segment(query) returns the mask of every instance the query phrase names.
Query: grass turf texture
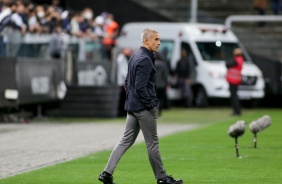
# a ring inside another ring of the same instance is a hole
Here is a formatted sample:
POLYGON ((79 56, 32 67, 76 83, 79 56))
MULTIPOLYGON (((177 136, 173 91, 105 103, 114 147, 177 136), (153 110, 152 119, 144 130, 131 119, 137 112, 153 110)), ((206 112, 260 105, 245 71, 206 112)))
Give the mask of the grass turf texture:
MULTIPOLYGON (((229 117, 229 109, 175 109, 164 112, 159 123, 196 123, 204 125, 209 125, 200 129, 176 134, 160 139, 160 148, 164 164, 169 174, 173 174, 174 178, 182 178, 185 183, 191 183, 200 184, 204 183, 211 184, 280 184, 282 180, 282 153, 282 148, 281 135, 282 126, 281 122, 282 114, 280 109, 267 109, 243 110, 243 116, 239 117, 229 117), (264 131, 258 134, 258 149, 253 148, 253 136, 248 127, 244 135, 239 138, 239 151, 242 158, 237 158, 235 153, 234 140, 226 134, 230 125, 239 120, 246 120, 248 123, 268 113, 272 119, 273 124, 264 131)), ((110 151, 104 151, 81 158, 33 171, 0 180, 0 184, 48 184, 53 183, 64 184, 79 183, 77 184, 98 183, 97 177, 104 167, 110 154, 110 151)), ((114 174, 115 181, 119 184, 152 184, 156 183, 148 159, 144 143, 139 143, 128 150, 121 160, 114 174)))

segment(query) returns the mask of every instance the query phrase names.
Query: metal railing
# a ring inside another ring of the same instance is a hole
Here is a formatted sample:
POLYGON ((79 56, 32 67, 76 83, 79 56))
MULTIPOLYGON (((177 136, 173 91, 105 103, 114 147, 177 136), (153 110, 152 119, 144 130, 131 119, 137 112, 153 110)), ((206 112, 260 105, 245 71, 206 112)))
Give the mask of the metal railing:
POLYGON ((234 22, 258 22, 262 21, 267 22, 282 22, 282 16, 272 15, 230 15, 232 16, 228 16, 225 21, 225 26, 231 29, 233 21, 234 22))

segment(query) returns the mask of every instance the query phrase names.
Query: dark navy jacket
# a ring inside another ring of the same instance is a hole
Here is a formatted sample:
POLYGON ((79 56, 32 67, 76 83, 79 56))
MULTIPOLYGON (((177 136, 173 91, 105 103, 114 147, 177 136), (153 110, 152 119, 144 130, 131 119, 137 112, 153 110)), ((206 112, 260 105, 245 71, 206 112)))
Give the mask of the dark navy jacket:
POLYGON ((128 66, 128 73, 125 81, 126 93, 125 110, 131 112, 137 112, 143 110, 149 110, 159 105, 159 101, 156 96, 156 72, 154 60, 154 54, 145 47, 141 47, 138 51, 133 54, 129 61, 128 66))

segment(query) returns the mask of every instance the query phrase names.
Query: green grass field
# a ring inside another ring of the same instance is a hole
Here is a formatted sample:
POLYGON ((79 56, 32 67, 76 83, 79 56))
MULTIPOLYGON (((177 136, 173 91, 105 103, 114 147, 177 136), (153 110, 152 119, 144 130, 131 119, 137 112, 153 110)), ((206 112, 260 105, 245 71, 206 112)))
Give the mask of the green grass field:
MULTIPOLYGON (((230 109, 222 108, 210 108, 208 109, 171 109, 163 112, 163 116, 159 120, 160 123, 195 123, 205 125, 199 129, 180 133, 165 137, 160 139, 160 149, 164 164, 167 172, 177 178, 183 179, 185 184, 282 184, 282 132, 282 125, 281 121, 282 117, 282 113, 281 109, 243 109, 243 115, 240 117, 229 117, 230 109), (248 124, 255 119, 259 118, 267 113, 272 119, 272 125, 262 132, 258 133, 258 149, 253 148, 253 136, 248 127, 244 135, 239 138, 239 151, 242 158, 237 158, 235 153, 234 140, 226 134, 230 125, 234 123, 238 120, 245 120, 248 124)), ((51 184, 55 183, 60 184, 95 184, 99 183, 97 177, 104 167, 111 152, 110 150, 101 152, 67 162, 10 177, 0 180, 0 184, 51 184)), ((124 156, 120 162, 114 174, 115 182, 119 184, 156 184, 148 159, 144 142, 133 146, 124 156)), ((125 120, 121 118, 115 121, 119 123, 125 120)), ((109 121, 107 120, 98 120, 101 121, 109 121)))

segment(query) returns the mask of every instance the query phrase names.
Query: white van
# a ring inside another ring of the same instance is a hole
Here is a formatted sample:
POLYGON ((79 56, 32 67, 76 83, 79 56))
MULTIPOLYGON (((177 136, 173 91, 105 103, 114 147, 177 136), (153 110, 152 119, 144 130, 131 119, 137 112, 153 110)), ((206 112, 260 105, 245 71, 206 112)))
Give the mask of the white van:
MULTIPOLYGON (((192 23, 146 22, 137 22, 135 23, 124 24, 117 42, 117 48, 123 48, 128 47, 134 49, 134 50, 139 48, 141 44, 141 33, 146 28, 153 28, 159 31, 161 42, 159 52, 166 52, 167 59, 170 63, 172 69, 175 69, 177 61, 180 59, 180 52, 182 47, 186 48, 194 58, 196 75, 195 80, 192 85, 192 88, 194 96, 194 102, 196 106, 207 106, 209 98, 230 98, 229 86, 225 79, 226 69, 225 62, 226 58, 231 58, 233 49, 237 47, 241 48, 243 50, 245 61, 242 72, 243 76, 243 83, 239 88, 238 94, 240 99, 250 101, 260 99, 264 97, 264 82, 262 73, 256 65, 252 62, 250 57, 238 39, 231 30, 220 24, 192 23)), ((175 88, 171 88, 168 92, 168 98, 172 100, 180 99, 180 90, 175 88)))

